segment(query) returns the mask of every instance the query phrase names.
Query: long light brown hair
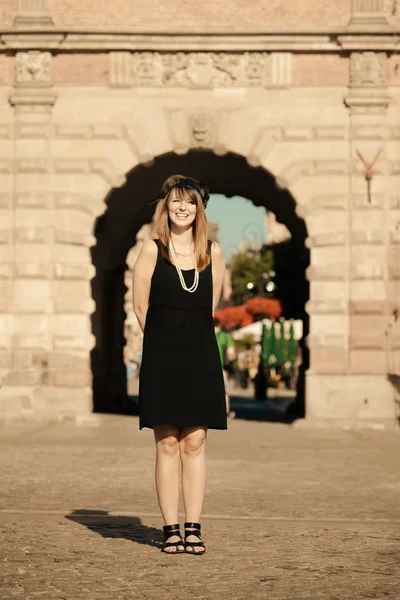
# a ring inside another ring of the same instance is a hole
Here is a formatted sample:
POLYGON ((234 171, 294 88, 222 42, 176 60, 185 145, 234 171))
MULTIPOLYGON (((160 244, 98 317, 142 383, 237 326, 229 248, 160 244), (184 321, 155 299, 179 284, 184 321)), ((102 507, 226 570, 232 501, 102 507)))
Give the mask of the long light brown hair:
POLYGON ((198 271, 201 272, 207 267, 210 262, 210 255, 208 249, 208 234, 207 219, 204 204, 198 193, 194 189, 183 187, 179 187, 169 191, 172 186, 184 180, 189 182, 198 187, 203 195, 205 191, 204 187, 195 179, 178 175, 174 175, 167 178, 162 187, 163 198, 158 202, 155 213, 156 232, 160 240, 162 256, 170 262, 172 262, 169 250, 169 244, 171 236, 170 221, 168 213, 168 202, 173 193, 179 200, 184 199, 195 203, 197 208, 195 219, 192 225, 193 231, 194 250, 198 271))

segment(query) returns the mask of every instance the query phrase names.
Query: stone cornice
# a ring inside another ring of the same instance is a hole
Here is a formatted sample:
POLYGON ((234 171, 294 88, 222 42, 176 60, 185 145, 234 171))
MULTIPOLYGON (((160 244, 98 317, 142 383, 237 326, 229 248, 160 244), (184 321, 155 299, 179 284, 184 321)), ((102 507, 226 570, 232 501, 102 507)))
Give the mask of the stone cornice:
POLYGON ((0 31, 0 52, 14 52, 22 50, 46 50, 55 52, 71 52, 144 51, 148 50, 162 52, 189 51, 228 51, 233 52, 264 51, 313 52, 311 53, 374 50, 378 51, 395 52, 400 50, 400 28, 386 29, 380 32, 356 32, 345 30, 338 32, 296 32, 236 33, 232 34, 220 33, 194 34, 117 32, 111 31, 65 31, 54 29, 30 30, 12 29, 0 31))

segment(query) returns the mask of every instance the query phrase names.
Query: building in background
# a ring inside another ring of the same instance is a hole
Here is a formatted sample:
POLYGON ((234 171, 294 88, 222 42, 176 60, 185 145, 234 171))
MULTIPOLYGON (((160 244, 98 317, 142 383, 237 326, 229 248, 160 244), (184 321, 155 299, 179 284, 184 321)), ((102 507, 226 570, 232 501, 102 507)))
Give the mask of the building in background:
POLYGON ((126 259, 143 225, 150 223, 163 178, 172 172, 188 173, 205 181, 213 192, 246 198, 270 212, 287 228, 306 269, 310 293, 304 307, 311 318, 307 341, 311 360, 306 376, 306 419, 326 423, 395 423, 399 414, 393 375, 400 374, 400 264, 399 135, 400 79, 398 34, 400 14, 398 0, 276 0, 266 1, 202 0, 193 12, 179 0, 148 0, 101 2, 93 9, 93 0, 3 0, 0 9, 0 166, 2 181, 0 193, 0 416, 71 417, 95 410, 118 411, 126 393, 124 314, 126 259))
POLYGON ((290 231, 288 229, 285 224, 279 223, 276 219, 276 215, 271 212, 267 212, 265 219, 267 235, 267 244, 269 245, 278 244, 290 239, 291 237, 290 231))

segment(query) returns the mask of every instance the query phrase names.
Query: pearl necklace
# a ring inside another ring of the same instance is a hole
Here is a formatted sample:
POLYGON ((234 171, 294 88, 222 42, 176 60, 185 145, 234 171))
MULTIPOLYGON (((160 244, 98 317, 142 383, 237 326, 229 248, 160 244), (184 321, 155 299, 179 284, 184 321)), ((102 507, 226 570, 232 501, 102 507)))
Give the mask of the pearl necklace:
POLYGON ((189 251, 185 252, 180 252, 175 249, 174 249, 176 254, 183 256, 188 256, 192 254, 194 250, 194 244, 193 244, 189 251))
POLYGON ((171 256, 179 277, 182 288, 187 292, 192 293, 196 291, 198 286, 199 280, 199 273, 196 266, 195 269, 194 281, 191 287, 187 287, 182 271, 179 265, 175 250, 171 241, 170 240, 169 248, 171 256))

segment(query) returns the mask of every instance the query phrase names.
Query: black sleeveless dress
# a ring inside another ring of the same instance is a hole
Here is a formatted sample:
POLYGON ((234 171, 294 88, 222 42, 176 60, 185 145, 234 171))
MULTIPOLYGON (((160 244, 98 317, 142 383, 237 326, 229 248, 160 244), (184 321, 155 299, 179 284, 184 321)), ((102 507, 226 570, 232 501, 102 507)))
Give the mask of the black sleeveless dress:
MULTIPOLYGON (((139 399, 140 413, 140 429, 157 425, 169 425, 177 427, 205 426, 214 429, 227 429, 224 381, 213 322, 212 309, 212 275, 211 262, 199 276, 199 284, 195 293, 188 293, 182 288, 176 268, 162 257, 159 240, 155 240, 158 247, 157 263, 152 277, 149 304, 144 333, 142 363, 140 373, 139 399)), ((188 288, 194 281, 194 269, 182 271, 188 288)))

